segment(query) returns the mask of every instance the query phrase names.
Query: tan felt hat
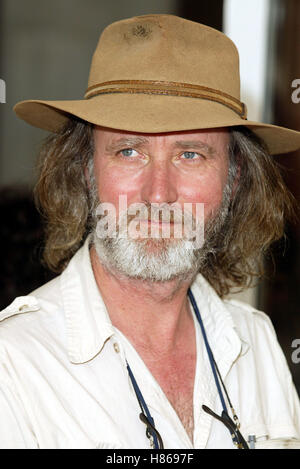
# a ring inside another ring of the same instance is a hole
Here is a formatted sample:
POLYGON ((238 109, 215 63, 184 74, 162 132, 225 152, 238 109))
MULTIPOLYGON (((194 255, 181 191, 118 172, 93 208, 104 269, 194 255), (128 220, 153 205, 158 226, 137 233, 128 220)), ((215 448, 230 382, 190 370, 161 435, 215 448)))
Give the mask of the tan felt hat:
POLYGON ((264 140, 271 154, 284 153, 300 148, 300 132, 280 127, 247 120, 246 106, 240 101, 239 57, 237 49, 231 40, 221 32, 204 25, 171 15, 146 15, 114 22, 103 31, 92 59, 88 85, 84 98, 80 100, 56 101, 30 100, 19 102, 14 108, 17 115, 34 126, 55 132, 73 115, 94 124, 110 128, 143 133, 157 133, 236 126, 242 125, 248 127, 264 140))

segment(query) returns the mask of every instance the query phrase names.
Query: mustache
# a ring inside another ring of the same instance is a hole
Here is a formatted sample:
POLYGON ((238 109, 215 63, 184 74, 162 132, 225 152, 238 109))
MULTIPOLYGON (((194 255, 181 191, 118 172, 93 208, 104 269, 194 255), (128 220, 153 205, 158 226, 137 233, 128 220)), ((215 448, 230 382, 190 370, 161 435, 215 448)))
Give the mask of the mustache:
POLYGON ((144 205, 141 207, 137 204, 132 204, 126 211, 120 214, 120 219, 126 218, 128 224, 133 220, 140 222, 146 221, 153 222, 163 222, 173 224, 180 224, 188 222, 195 222, 195 219, 192 213, 186 210, 183 211, 180 206, 176 206, 168 204, 161 204, 157 206, 153 204, 149 205, 144 205))
POLYGON ((196 206, 196 216, 194 217, 192 211, 193 203, 183 207, 178 203, 171 204, 165 203, 164 204, 152 203, 147 204, 141 203, 133 203, 129 206, 120 204, 118 216, 114 205, 103 203, 98 206, 97 211, 98 222, 96 224, 96 231, 98 236, 103 237, 129 236, 133 238, 168 238, 173 239, 177 238, 191 241, 196 239, 197 241, 202 243, 204 224, 203 210, 196 206))

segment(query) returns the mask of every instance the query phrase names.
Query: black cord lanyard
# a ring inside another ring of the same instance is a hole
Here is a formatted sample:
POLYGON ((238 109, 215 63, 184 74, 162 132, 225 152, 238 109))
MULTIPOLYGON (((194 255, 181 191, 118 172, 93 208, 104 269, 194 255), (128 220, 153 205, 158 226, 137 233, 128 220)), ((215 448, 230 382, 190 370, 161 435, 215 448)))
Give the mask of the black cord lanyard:
POLYGON ((215 381, 222 406, 223 410, 221 416, 219 416, 206 406, 202 404, 202 409, 207 413, 211 415, 220 421, 229 429, 233 442, 237 447, 239 449, 249 449, 248 445, 239 430, 240 425, 239 420, 234 409, 232 405, 228 394, 212 352, 206 334, 203 322, 198 308, 194 296, 189 288, 188 295, 201 328, 202 333, 208 356, 215 381), (227 409, 225 401, 220 384, 221 383, 230 407, 233 417, 234 421, 230 418, 227 409))
MULTIPOLYGON (((190 289, 189 288, 188 294, 196 316, 199 323, 213 374, 223 410, 221 416, 219 416, 206 406, 202 405, 204 411, 220 421, 228 428, 234 444, 240 449, 250 449, 239 430, 240 424, 237 416, 232 405, 210 347, 207 338, 205 330, 201 316, 194 297, 190 289), (221 386, 222 385, 224 391, 232 413, 234 421, 229 417, 221 386)), ((157 449, 162 449, 164 448, 162 439, 155 426, 154 419, 153 419, 130 367, 127 362, 127 370, 140 406, 141 412, 139 416, 141 420, 146 426, 146 434, 150 441, 151 446, 157 449)))
POLYGON ((154 420, 150 413, 150 412, 141 392, 133 374, 127 361, 127 369, 138 401, 141 409, 141 413, 139 415, 141 421, 146 424, 146 435, 150 441, 150 445, 156 449, 163 449, 163 442, 161 437, 157 430, 156 431, 154 420))

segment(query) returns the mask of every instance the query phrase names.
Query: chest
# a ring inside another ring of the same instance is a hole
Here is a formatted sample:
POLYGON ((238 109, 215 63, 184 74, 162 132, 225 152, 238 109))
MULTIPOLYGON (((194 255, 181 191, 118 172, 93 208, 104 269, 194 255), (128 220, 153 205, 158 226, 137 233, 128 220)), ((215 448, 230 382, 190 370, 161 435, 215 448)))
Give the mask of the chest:
POLYGON ((171 359, 157 362, 150 359, 145 359, 145 363, 165 394, 168 400, 174 409, 182 423, 191 441, 193 441, 193 430, 194 426, 193 405, 194 383, 195 379, 196 357, 196 353, 185 353, 171 359))

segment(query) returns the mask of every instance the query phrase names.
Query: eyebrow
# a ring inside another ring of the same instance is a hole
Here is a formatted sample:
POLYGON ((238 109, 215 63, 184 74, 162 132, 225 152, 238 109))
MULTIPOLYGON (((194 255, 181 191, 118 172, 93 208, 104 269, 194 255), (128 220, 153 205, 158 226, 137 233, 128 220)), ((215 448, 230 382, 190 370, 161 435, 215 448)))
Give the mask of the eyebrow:
POLYGON ((174 145, 175 146, 184 149, 191 148, 203 150, 207 152, 208 152, 208 154, 212 155, 216 153, 215 149, 209 145, 203 142, 196 140, 192 140, 186 141, 188 140, 184 140, 182 141, 176 141, 174 145))
POLYGON ((123 147, 133 147, 137 148, 148 143, 150 141, 146 138, 144 137, 140 137, 136 136, 138 137, 125 137, 116 140, 109 144, 105 147, 105 151, 112 152, 123 147))

